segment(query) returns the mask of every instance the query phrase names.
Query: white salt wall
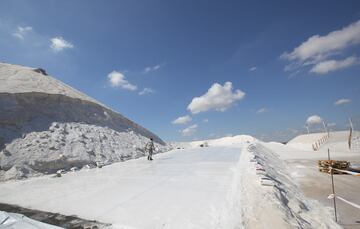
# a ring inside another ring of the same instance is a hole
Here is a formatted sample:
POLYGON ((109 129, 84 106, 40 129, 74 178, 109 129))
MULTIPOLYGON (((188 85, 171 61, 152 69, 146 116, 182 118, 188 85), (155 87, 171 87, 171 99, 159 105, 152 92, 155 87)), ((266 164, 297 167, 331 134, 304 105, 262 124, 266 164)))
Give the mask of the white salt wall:
MULTIPOLYGON (((86 165, 106 164, 140 157, 145 155, 144 148, 149 139, 132 131, 126 132, 118 132, 108 128, 85 124, 77 123, 53 123, 48 130, 40 132, 32 132, 21 138, 16 139, 6 146, 0 153, 0 165, 3 170, 0 174, 0 180, 4 180, 16 178, 23 178, 37 174, 46 173, 54 173, 60 169, 68 170, 72 167, 82 167, 86 165)), ((155 143, 158 152, 168 151, 169 147, 155 143)))

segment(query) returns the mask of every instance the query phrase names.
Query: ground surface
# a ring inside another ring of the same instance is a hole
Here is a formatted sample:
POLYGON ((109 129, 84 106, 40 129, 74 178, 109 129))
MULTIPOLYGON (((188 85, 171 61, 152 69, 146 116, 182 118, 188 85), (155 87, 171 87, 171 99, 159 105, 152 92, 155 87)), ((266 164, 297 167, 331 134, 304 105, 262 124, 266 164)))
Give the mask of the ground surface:
POLYGON ((227 197, 231 191, 234 174, 234 168, 238 163, 241 152, 241 148, 231 147, 212 147, 199 149, 178 150, 156 156, 154 161, 148 161, 144 158, 122 163, 117 163, 103 168, 67 174, 60 178, 43 177, 22 181, 10 181, 0 185, 0 202, 19 205, 25 207, 46 211, 56 212, 67 215, 76 215, 82 218, 96 220, 106 223, 111 223, 119 228, 214 228, 221 223, 224 206, 227 202, 227 197))
MULTIPOLYGON (((329 174, 319 172, 318 169, 316 160, 294 160, 288 161, 290 166, 294 168, 292 175, 299 186, 307 197, 315 199, 319 201, 326 206, 333 207, 333 200, 329 200, 327 196, 332 193, 331 178, 329 174)), ((359 192, 360 188, 360 177, 345 175, 334 175, 335 189, 336 195, 356 204, 360 204, 360 196, 359 192)), ((336 200, 338 217, 338 222, 345 228, 351 229, 360 228, 360 210, 338 199, 336 200)), ((360 162, 360 156, 356 158, 346 158, 353 162, 360 162)))

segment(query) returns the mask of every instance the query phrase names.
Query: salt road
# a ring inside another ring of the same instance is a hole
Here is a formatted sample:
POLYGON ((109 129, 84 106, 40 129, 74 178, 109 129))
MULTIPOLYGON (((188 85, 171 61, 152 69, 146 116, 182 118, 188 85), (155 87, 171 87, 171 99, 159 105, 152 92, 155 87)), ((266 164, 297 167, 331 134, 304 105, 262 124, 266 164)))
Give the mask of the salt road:
POLYGON ((69 215, 76 215, 82 218, 93 219, 106 223, 112 223, 115 228, 212 228, 219 227, 226 211, 229 197, 234 190, 234 181, 241 152, 241 147, 211 147, 207 148, 197 148, 182 150, 176 150, 154 156, 154 161, 148 161, 144 158, 114 164, 98 169, 84 170, 77 172, 65 174, 60 179, 49 176, 40 177, 22 181, 11 181, 0 184, 0 202, 19 205, 24 207, 69 215))

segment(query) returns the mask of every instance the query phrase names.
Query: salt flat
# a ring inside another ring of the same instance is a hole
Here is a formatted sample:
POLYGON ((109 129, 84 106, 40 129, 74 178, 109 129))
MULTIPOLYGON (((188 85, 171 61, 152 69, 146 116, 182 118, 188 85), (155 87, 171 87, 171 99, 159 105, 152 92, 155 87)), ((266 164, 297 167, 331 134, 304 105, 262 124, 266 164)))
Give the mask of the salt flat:
POLYGON ((148 161, 144 158, 110 165, 100 169, 84 170, 74 173, 69 173, 60 178, 55 178, 48 176, 21 181, 11 181, 0 184, 0 202, 19 205, 25 207, 69 215, 77 215, 82 218, 93 219, 103 222, 111 223, 117 228, 213 228, 219 225, 227 202, 227 196, 231 190, 235 168, 238 163, 241 152, 241 147, 212 147, 182 150, 177 150, 155 156, 153 161, 148 161))

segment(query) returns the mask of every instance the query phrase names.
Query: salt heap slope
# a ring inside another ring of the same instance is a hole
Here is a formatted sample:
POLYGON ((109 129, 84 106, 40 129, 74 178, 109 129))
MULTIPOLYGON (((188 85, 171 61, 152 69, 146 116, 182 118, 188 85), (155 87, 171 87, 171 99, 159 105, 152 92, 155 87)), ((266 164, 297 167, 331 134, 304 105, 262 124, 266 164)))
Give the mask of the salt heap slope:
POLYGON ((118 113, 111 110, 95 100, 84 94, 46 74, 45 70, 3 63, 0 64, 0 179, 18 178, 37 173, 49 173, 56 169, 67 169, 73 166, 82 166, 86 164, 109 163, 139 156, 144 154, 142 148, 149 137, 153 138, 159 148, 163 148, 165 144, 158 136, 118 113))

